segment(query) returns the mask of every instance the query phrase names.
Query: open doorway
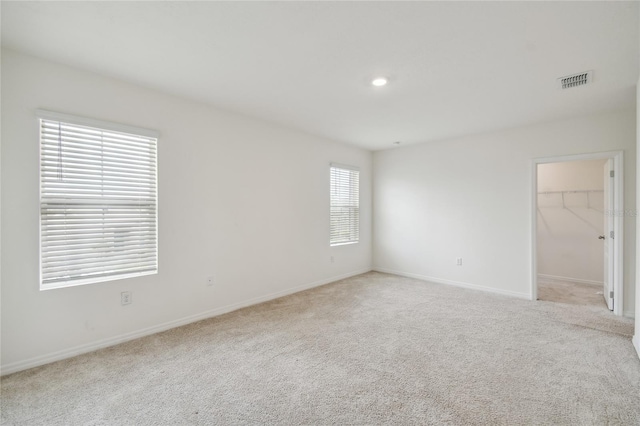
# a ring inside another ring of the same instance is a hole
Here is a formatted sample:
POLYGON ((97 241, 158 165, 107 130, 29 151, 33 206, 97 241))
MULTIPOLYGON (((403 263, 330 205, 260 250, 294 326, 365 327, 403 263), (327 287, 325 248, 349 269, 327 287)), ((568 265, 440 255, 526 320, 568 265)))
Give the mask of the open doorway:
POLYGON ((605 208, 603 172, 607 159, 588 160, 538 164, 537 183, 538 188, 537 231, 537 253, 538 299, 565 303, 606 307, 603 288, 605 231, 605 208))
POLYGON ((593 306, 611 310, 618 315, 622 315, 622 217, 615 212, 623 212, 622 187, 622 152, 615 152, 533 160, 533 208, 532 299, 593 306))

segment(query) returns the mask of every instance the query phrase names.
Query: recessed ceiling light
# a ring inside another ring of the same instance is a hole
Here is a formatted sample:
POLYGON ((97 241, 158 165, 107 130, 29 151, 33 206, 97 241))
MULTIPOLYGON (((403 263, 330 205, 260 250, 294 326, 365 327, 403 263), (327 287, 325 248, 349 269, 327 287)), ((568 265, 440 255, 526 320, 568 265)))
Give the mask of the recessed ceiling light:
POLYGON ((374 79, 373 79, 371 83, 374 87, 375 86, 379 87, 384 86, 388 83, 388 79, 384 77, 378 77, 374 79))

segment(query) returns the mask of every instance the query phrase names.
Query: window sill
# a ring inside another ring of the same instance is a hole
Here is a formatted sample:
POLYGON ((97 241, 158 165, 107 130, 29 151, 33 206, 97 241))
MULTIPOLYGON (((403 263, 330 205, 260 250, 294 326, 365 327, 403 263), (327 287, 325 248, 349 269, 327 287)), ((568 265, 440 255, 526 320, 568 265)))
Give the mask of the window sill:
POLYGON ((155 271, 149 271, 118 275, 99 277, 91 278, 60 282, 49 284, 40 284, 40 291, 52 290, 55 289, 79 286, 93 284, 102 282, 113 281, 130 278, 149 275, 153 275, 159 273, 156 269, 155 271))
POLYGON ((339 246, 350 245, 357 244, 360 242, 358 241, 352 241, 351 242, 335 243, 329 245, 332 247, 339 246))

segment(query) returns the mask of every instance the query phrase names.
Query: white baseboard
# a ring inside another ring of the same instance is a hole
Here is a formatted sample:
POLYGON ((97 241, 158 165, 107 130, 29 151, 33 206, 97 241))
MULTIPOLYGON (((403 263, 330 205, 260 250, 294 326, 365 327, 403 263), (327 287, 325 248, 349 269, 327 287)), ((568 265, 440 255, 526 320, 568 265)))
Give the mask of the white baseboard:
POLYGON ((636 331, 636 333, 633 338, 632 341, 635 348, 637 352, 639 359, 640 357, 640 331, 636 331))
POLYGON ((582 279, 570 277, 559 276, 544 274, 538 274, 539 279, 540 278, 553 279, 557 280, 568 281, 592 285, 596 285, 603 286, 603 281, 591 280, 582 279))
POLYGON ((371 269, 364 269, 298 286, 285 290, 268 294, 233 304, 199 313, 146 328, 67 349, 7 364, 0 367, 0 375, 5 375, 65 359, 150 335, 234 311, 239 309, 268 301, 351 277, 371 271, 371 269))
POLYGON ((626 317, 630 318, 635 319, 635 312, 633 311, 624 311, 623 314, 624 317, 626 317))
POLYGON ((421 280, 435 283, 448 285, 470 289, 488 292, 529 300, 531 299, 531 295, 527 293, 522 293, 499 289, 468 283, 450 280, 427 276, 384 268, 374 267, 374 271, 392 274, 421 280))

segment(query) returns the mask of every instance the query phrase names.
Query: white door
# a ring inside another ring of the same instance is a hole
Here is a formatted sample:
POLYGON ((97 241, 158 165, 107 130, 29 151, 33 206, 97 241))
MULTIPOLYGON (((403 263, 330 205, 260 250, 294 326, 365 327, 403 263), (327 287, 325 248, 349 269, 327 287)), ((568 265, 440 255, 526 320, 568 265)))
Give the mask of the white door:
POLYGON ((614 298, 612 297, 614 286, 614 269, 613 265, 614 257, 614 241, 615 235, 613 234, 614 228, 614 222, 615 216, 613 211, 614 207, 614 180, 612 175, 613 167, 613 159, 608 159, 604 166, 603 174, 604 180, 604 266, 604 279, 603 294, 607 305, 610 310, 614 310, 614 298))

